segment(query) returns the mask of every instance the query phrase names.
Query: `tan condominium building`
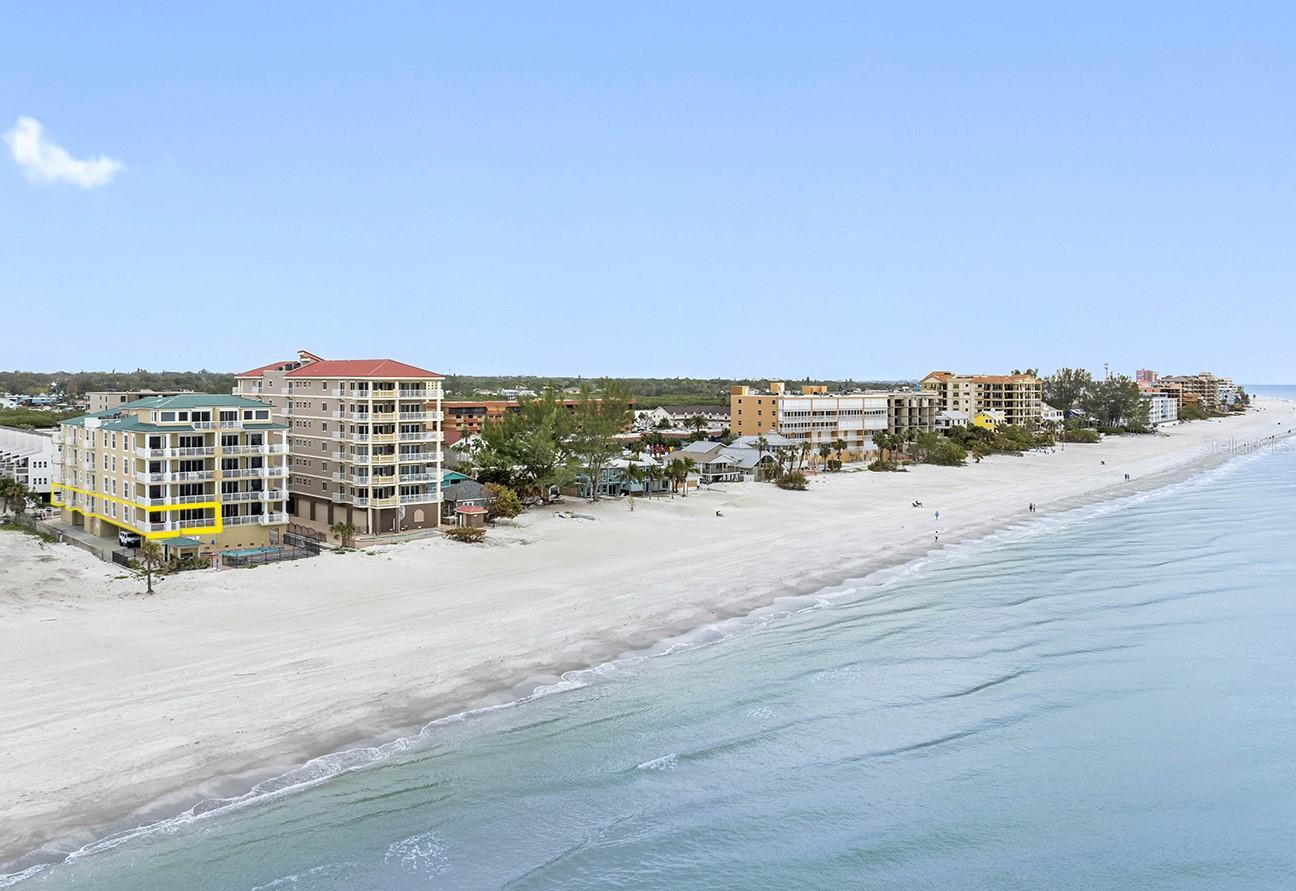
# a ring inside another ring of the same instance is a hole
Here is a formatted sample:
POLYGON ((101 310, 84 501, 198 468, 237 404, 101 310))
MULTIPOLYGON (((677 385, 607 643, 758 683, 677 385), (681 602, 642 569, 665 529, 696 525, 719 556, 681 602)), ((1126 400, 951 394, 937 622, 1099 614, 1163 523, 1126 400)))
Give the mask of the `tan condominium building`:
POLYGON ((938 396, 937 412, 962 412, 971 418, 981 412, 994 411, 1002 415, 1004 423, 1012 425, 1026 425, 1040 421, 1043 415, 1043 382, 1035 375, 1019 373, 1007 375, 961 375, 947 371, 934 371, 922 379, 920 387, 938 396))
POLYGON ((890 432, 897 422, 923 429, 931 429, 935 413, 934 400, 921 394, 876 392, 829 393, 823 385, 805 385, 795 392, 789 391, 783 382, 773 380, 764 391, 745 386, 732 386, 730 400, 730 429, 736 436, 757 436, 774 431, 796 443, 809 442, 814 448, 844 442, 843 457, 847 460, 857 460, 875 450, 872 434, 890 432))
POLYGON ((1158 379, 1157 384, 1174 384, 1180 387, 1182 394, 1195 397, 1199 404, 1208 411, 1217 411, 1232 404, 1237 389, 1231 379, 1217 376, 1209 372, 1202 372, 1195 375, 1181 375, 1162 377, 1158 379))
POLYGON ((232 395, 192 393, 166 397, 149 397, 60 422, 55 438, 57 464, 50 504, 62 509, 64 521, 107 539, 129 531, 173 548, 196 550, 201 553, 281 544, 287 521, 287 427, 274 422, 269 404, 232 395))
POLYGON ((289 484, 291 521, 327 533, 333 524, 348 523, 361 535, 384 535, 439 526, 441 513, 442 427, 442 375, 390 359, 330 360, 302 351, 296 359, 263 366, 236 376, 238 394, 264 400, 274 406, 275 418, 288 424, 291 473, 289 484))
POLYGON ((935 394, 927 391, 897 391, 888 394, 888 424, 890 433, 900 435, 909 430, 932 431, 935 427, 939 400, 935 394))

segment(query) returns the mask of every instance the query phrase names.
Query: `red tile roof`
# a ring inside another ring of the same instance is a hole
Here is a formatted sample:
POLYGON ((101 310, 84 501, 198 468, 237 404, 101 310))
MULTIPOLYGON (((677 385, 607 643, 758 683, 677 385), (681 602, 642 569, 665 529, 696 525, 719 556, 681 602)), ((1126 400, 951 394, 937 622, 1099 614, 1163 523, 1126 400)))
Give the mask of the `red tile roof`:
POLYGON ((288 366, 295 364, 297 360, 286 360, 275 362, 235 375, 236 378, 257 377, 262 376, 264 372, 274 370, 280 370, 288 366))
POLYGON ((443 375, 390 359, 357 359, 355 360, 323 360, 307 364, 290 372, 287 376, 310 378, 348 378, 371 377, 412 378, 425 378, 442 379, 443 375))

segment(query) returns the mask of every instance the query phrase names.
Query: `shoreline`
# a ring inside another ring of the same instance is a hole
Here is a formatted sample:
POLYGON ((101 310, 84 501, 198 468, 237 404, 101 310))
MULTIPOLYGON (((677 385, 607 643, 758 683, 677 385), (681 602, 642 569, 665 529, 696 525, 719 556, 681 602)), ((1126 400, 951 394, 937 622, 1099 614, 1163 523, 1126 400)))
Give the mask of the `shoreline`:
MULTIPOLYGON (((203 799, 226 798, 319 760, 406 737, 455 715, 518 700, 517 693, 775 606, 777 601, 850 585, 1004 530, 1085 507, 1159 490, 1224 464, 1233 454, 1200 449, 1216 424, 1196 423, 1166 434, 1069 447, 1072 454, 993 458, 968 468, 920 468, 900 474, 835 474, 816 479, 809 493, 789 493, 750 482, 671 501, 641 501, 633 514, 621 502, 597 506, 598 523, 572 525, 534 511, 525 522, 490 533, 503 541, 480 549, 434 540, 290 564, 216 574, 195 572, 166 581, 156 598, 135 597, 136 582, 110 578, 116 570, 53 556, 67 584, 54 605, 21 593, 8 640, 18 644, 16 657, 1 656, 0 700, 16 706, 0 748, 13 769, 0 783, 0 822, 23 827, 25 834, 0 848, 0 877, 111 838, 131 826, 170 818, 203 799), (82 753, 112 751, 120 764, 36 763, 44 730, 39 715, 59 712, 58 698, 40 690, 59 677, 70 688, 71 731, 97 721, 100 738, 82 753), (257 699, 259 727, 222 727, 227 740, 259 731, 258 745, 231 746, 181 738, 194 731, 168 729, 179 715, 222 725, 242 714, 244 695, 257 699), (899 501, 857 502, 854 495, 894 498, 906 489, 937 493, 922 497, 946 513, 939 546, 927 537, 935 522, 899 501), (91 641, 88 655, 63 640, 61 665, 51 624, 96 629, 113 614, 121 625, 91 641), (456 586, 422 573, 460 568, 468 563, 478 588, 449 601, 456 586), (443 672, 401 662, 434 643, 475 652, 422 654, 450 665, 443 672), (177 625, 192 631, 208 618, 233 623, 172 650, 177 625), (239 612, 268 602, 276 609, 273 627, 239 626, 239 612), (276 724, 262 711, 287 692, 310 694, 276 724), (1036 516, 1023 515, 1022 483, 1050 491, 1036 516), (536 575, 565 557, 573 562, 546 590, 536 575), (191 677, 202 668, 240 668, 205 686, 191 677), (358 647, 347 633, 370 618, 378 622, 358 647), (365 680, 350 699, 338 695, 353 670, 365 680), (618 549, 645 537, 652 554, 628 556, 618 549), (1081 461, 1123 460, 1100 472, 1080 473, 1081 461), (394 587, 390 593, 349 591, 356 582, 394 587), (98 590, 87 596, 72 590, 91 580, 98 569, 98 590), (122 666, 124 641, 144 662, 122 666), (481 610, 514 607, 483 624, 481 610), (520 653, 516 636, 530 631, 532 647, 520 653), (1128 483, 1114 478, 1128 466, 1140 474, 1128 483), (179 733, 160 743, 146 730, 179 733), (330 607, 348 611, 339 620, 320 613, 330 607), (441 619, 438 631, 408 625, 441 619), (169 768, 146 773, 159 754, 169 768), (254 690, 256 677, 280 690, 254 690), (242 644, 231 660, 223 645, 242 644), (23 790, 25 776, 40 788, 23 790), (382 573, 384 558, 398 566, 382 573)), ((1296 406, 1263 398, 1260 411, 1221 420, 1233 438, 1245 432, 1289 435, 1296 406)), ((14 605, 8 592, 0 592, 0 615, 14 605)))

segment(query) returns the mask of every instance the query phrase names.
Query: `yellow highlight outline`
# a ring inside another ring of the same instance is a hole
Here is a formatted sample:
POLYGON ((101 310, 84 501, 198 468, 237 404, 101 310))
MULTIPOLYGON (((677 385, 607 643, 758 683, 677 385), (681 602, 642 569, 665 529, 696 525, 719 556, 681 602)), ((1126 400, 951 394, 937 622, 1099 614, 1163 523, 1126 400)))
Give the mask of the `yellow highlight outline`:
POLYGON ((50 504, 55 507, 67 509, 85 516, 97 518, 116 526, 123 526, 147 539, 164 539, 196 534, 220 534, 223 530, 223 519, 220 501, 178 504, 154 505, 143 504, 123 498, 92 491, 62 483, 51 483, 50 504), (78 507, 69 505, 57 500, 55 494, 61 488, 91 497, 99 498, 146 511, 171 511, 208 508, 214 508, 214 524, 204 527, 186 528, 181 530, 158 532, 146 532, 128 522, 78 507))

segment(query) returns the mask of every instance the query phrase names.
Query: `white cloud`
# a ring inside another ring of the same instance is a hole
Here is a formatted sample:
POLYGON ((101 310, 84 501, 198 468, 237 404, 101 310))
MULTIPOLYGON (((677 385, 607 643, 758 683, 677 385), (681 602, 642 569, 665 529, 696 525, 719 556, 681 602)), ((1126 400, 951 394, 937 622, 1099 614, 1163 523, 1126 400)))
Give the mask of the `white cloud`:
POLYGON ((22 168, 28 181, 39 184, 65 182, 87 189, 107 185, 124 166, 121 162, 103 155, 84 160, 75 159, 64 148, 49 140, 45 135, 41 123, 33 118, 21 116, 13 128, 4 134, 4 140, 8 145, 14 161, 22 168))

